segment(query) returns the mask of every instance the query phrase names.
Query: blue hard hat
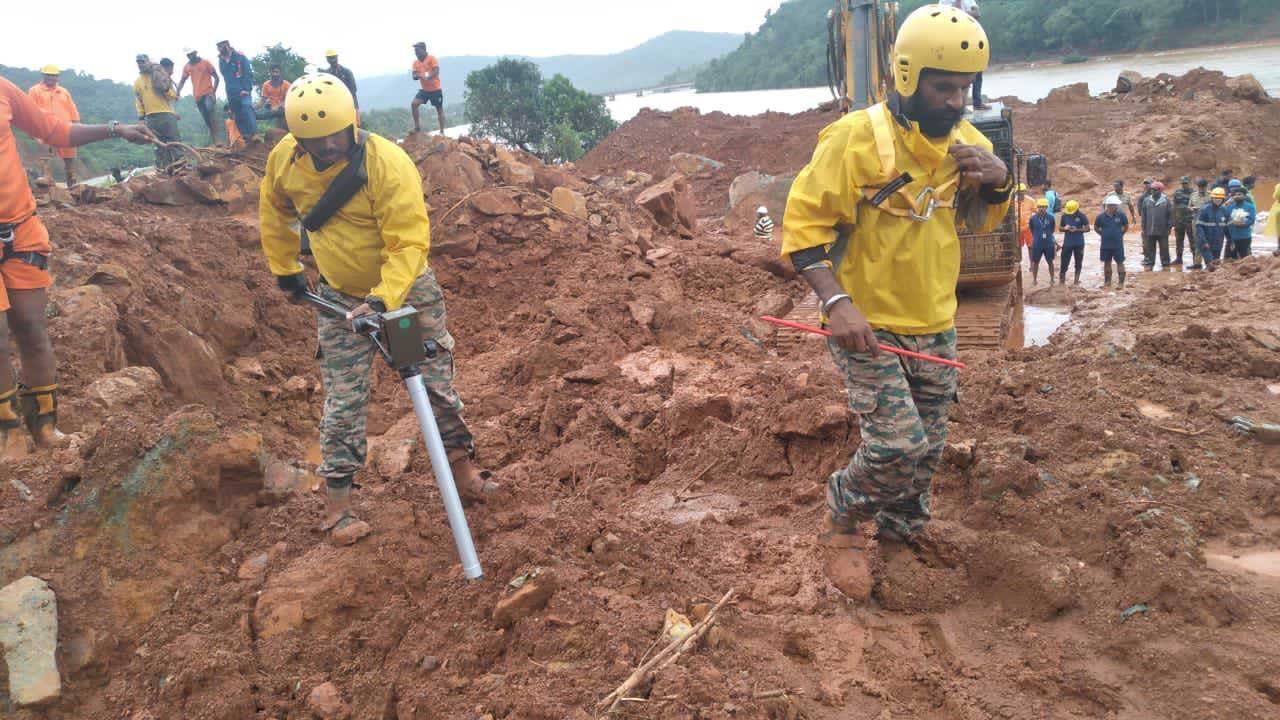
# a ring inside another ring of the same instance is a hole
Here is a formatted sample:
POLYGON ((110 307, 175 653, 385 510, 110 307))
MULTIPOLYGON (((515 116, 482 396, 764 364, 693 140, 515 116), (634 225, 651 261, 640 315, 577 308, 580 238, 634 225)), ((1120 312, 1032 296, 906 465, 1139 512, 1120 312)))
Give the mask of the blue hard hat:
POLYGON ((1233 179, 1228 182, 1228 187, 1232 189, 1239 187, 1243 187, 1243 183, 1237 179, 1233 179))

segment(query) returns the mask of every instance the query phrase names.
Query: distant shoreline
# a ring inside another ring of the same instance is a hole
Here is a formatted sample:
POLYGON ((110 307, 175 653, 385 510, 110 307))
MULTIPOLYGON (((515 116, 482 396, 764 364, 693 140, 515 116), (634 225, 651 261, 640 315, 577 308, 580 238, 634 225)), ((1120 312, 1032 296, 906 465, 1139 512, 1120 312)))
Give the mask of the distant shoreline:
MULTIPOLYGON (((1234 50, 1273 46, 1280 46, 1280 32, 1270 37, 1237 43, 1184 46, 1175 48, 1160 50, 1150 50, 1120 53, 1111 53, 1087 56, 1089 60, 1078 64, 1082 65, 1121 60, 1128 58, 1174 57, 1183 54, 1201 53, 1207 50, 1234 50)), ((989 66, 986 72, 991 73, 1009 70, 1030 69, 1041 67, 1064 65, 1061 54, 1037 59, 1012 62, 994 63, 989 66)))

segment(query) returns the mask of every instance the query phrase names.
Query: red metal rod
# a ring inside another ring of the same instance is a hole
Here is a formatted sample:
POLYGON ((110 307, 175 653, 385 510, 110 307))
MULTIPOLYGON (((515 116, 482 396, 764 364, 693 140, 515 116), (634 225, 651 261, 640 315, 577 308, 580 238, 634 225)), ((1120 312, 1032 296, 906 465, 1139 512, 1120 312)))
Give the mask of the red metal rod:
MULTIPOLYGON (((878 346, 882 350, 893 354, 936 363, 960 369, 967 369, 966 365, 960 362, 915 352, 888 345, 882 343, 878 346)), ((827 337, 831 337, 832 333, 826 330, 770 316, 762 316, 760 320, 776 325, 827 337)))

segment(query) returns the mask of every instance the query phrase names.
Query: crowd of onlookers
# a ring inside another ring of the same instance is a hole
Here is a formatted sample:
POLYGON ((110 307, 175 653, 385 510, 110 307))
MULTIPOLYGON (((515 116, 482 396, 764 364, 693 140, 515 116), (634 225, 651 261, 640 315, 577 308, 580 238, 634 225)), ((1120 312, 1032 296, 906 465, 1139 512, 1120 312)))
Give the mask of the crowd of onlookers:
MULTIPOLYGON (((1249 257, 1253 252, 1254 225, 1261 219, 1254 193, 1256 176, 1237 178, 1229 168, 1213 181, 1182 176, 1179 187, 1170 195, 1161 181, 1145 179, 1143 191, 1136 196, 1126 191, 1123 181, 1116 180, 1110 193, 1102 198, 1102 211, 1090 221, 1076 200, 1067 200, 1047 182, 1039 199, 1033 199, 1024 184, 1017 189, 1024 225, 1021 234, 1022 244, 1028 248, 1033 284, 1037 284, 1040 262, 1047 263, 1051 283, 1066 282, 1069 266, 1074 267, 1074 283, 1079 285, 1087 230, 1092 230, 1100 236, 1099 258, 1103 265, 1104 286, 1110 286, 1114 275, 1122 289, 1125 282, 1125 234, 1134 229, 1141 231, 1143 253, 1142 268, 1148 270, 1180 267, 1214 270, 1221 262, 1249 257), (1058 272, 1055 278, 1054 261, 1059 260, 1058 272)), ((1276 236, 1276 211, 1280 206, 1280 188, 1278 184, 1266 234, 1276 236)))

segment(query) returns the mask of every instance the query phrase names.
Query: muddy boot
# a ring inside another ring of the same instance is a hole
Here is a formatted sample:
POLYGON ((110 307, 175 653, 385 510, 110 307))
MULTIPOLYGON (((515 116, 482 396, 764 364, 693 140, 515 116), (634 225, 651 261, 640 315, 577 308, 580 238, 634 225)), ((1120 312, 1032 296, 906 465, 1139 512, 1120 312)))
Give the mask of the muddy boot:
POLYGON ((482 503, 500 493, 503 488, 494 480, 491 471, 478 469, 471 457, 471 453, 465 448, 449 449, 448 455, 450 466, 459 495, 464 501, 482 503))
POLYGON ((825 573, 830 582, 843 594, 852 601, 865 603, 869 600, 874 584, 870 561, 871 541, 867 534, 857 527, 850 528, 833 519, 829 512, 823 530, 818 537, 818 544, 823 548, 825 573))
POLYGON ((67 437, 56 428, 57 412, 57 384, 40 387, 23 389, 20 394, 22 410, 26 425, 37 446, 43 448, 64 446, 67 442, 67 437))
POLYGON ((1117 267, 1118 277, 1118 289, 1122 290, 1125 288, 1126 276, 1126 272, 1122 265, 1117 267))
POLYGON ((351 545, 370 534, 371 530, 369 524, 359 519, 354 513, 351 497, 352 489, 352 478, 327 478, 325 486, 325 515, 319 530, 328 534, 332 543, 342 546, 351 545))
POLYGON ((1110 288, 1112 281, 1112 266, 1110 262, 1109 262, 1104 265, 1104 288, 1110 288))
POLYGON ((1080 286, 1081 271, 1077 269, 1074 273, 1074 283, 1073 281, 1074 286, 1080 286))
POLYGON ((22 422, 14 408, 15 398, 17 392, 16 388, 0 394, 0 460, 17 460, 27 457, 29 453, 25 437, 21 430, 22 422))

